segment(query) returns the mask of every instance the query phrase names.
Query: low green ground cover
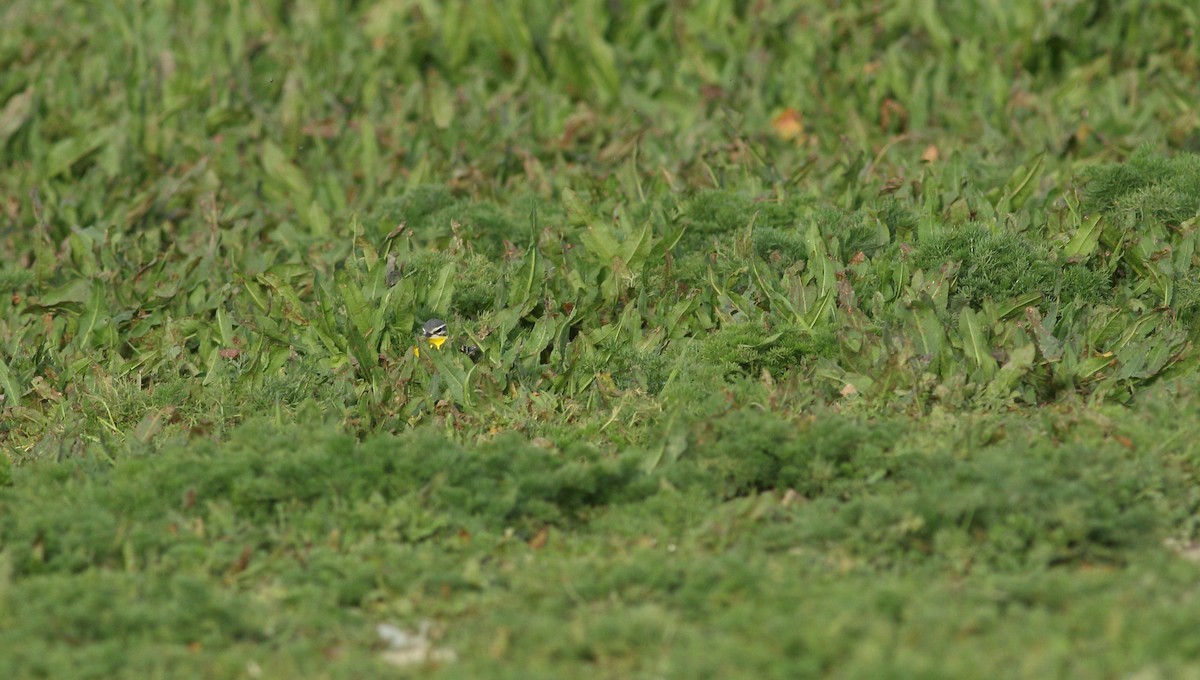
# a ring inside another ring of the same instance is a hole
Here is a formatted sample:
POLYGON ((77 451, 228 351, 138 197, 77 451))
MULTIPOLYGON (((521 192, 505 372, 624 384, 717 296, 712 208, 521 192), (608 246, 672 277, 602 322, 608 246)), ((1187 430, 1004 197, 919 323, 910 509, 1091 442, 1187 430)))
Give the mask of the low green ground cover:
POLYGON ((1200 674, 1200 548, 1197 217, 1200 212, 1200 74, 1190 2, 1010 3, 964 11, 955 3, 515 2, 236 3, 220 11, 197 2, 17 2, 1 11, 0 122, 0 641, 0 675, 15 677, 1185 677, 1200 674), (449 322, 448 348, 413 353, 418 326, 432 316, 449 322), (424 632, 403 650, 378 625, 424 632))
POLYGON ((1195 379, 1146 392, 1135 407, 1055 408, 1046 412, 877 419, 819 409, 794 418, 747 405, 682 427, 668 450, 630 445, 615 456, 581 443, 562 449, 511 435, 466 444, 432 427, 356 439, 319 420, 303 426, 254 419, 219 443, 168 437, 152 452, 136 445, 112 451, 114 462, 87 459, 18 469, 4 499, 5 660, 22 676, 241 675, 256 667, 270 677, 300 674, 362 675, 382 672, 375 623, 435 619, 437 643, 453 647, 460 659, 429 672, 454 678, 525 673, 545 678, 589 670, 614 677, 873 675, 897 676, 1104 675, 1118 669, 1176 675, 1194 667, 1198 616, 1194 535, 1200 470, 1196 424, 1177 415, 1200 401, 1195 379))

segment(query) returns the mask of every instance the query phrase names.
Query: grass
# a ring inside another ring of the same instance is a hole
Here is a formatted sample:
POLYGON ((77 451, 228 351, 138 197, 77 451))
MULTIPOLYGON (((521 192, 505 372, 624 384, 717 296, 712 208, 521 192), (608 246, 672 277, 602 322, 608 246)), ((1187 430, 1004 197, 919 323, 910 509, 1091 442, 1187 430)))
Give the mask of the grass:
POLYGON ((4 10, 0 49, 0 466, 0 659, 13 677, 1069 677, 1197 675, 1197 434, 1197 231, 1200 185, 1196 10, 1181 0, 1096 6, 1023 2, 966 11, 946 3, 573 3, 378 2, 367 6, 246 1, 216 13, 207 3, 14 3, 4 10), (446 318, 454 351, 412 352, 421 321, 446 318), (390 649, 380 623, 417 635, 409 649, 390 649))

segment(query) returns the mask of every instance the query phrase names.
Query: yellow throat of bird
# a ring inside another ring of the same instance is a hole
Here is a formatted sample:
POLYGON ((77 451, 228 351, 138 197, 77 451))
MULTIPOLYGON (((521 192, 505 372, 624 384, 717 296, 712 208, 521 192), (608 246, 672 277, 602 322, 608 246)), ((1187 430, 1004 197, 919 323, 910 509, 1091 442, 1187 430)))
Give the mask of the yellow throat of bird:
MULTIPOLYGON (((444 336, 433 336, 425 338, 425 339, 432 348, 440 350, 442 346, 448 338, 444 336)), ((419 357, 419 347, 414 347, 414 355, 419 357)))

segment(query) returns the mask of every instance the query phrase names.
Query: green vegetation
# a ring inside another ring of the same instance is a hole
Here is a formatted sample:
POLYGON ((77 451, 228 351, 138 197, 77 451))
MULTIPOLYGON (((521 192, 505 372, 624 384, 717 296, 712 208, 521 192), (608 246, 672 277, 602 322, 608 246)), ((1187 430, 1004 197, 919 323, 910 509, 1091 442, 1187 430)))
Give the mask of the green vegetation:
POLYGON ((1187 677, 1200 674, 1200 420, 1200 229, 1200 67, 1195 42, 1200 14, 1185 0, 1098 3, 780 2, 427 2, 315 3, 84 2, 16 0, 0 16, 0 529, 0 665, 6 677, 1187 677), (452 337, 444 350, 412 352, 421 322, 445 318, 452 337), (418 642, 398 644, 382 623, 408 631, 418 642))

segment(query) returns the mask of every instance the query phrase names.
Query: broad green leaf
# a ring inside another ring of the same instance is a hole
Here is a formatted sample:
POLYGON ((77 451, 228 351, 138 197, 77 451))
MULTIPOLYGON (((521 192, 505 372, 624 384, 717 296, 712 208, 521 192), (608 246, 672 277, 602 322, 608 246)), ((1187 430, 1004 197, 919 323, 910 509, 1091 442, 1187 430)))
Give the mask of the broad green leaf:
POLYGON ((1063 346, 1061 341, 1056 337, 1046 325, 1035 307, 1030 307, 1026 309, 1027 326, 1032 330, 1038 347, 1046 361, 1057 362, 1063 355, 1063 346))
POLYGON ((564 187, 560 193, 560 197, 564 208, 572 226, 589 226, 593 220, 593 216, 590 211, 583 203, 576 192, 568 187, 564 187))
POLYGON ((313 272, 312 266, 306 263, 292 262, 287 263, 280 263, 272 266, 266 271, 284 280, 291 280, 302 277, 308 276, 312 276, 313 272))
POLYGON ((962 338, 964 354, 976 367, 982 370, 985 379, 989 379, 994 376, 997 368, 997 363, 990 350, 985 334, 978 317, 974 310, 968 307, 961 311, 959 317, 959 328, 962 338))
POLYGON ((80 318, 75 340, 76 348, 87 349, 93 345, 93 333, 109 322, 109 317, 106 298, 106 292, 102 286, 96 285, 92 287, 80 318))
POLYGON ((11 370, 2 357, 0 357, 0 389, 2 389, 4 398, 0 402, 0 411, 7 408, 11 408, 19 406, 23 393, 18 387, 11 370))
POLYGON ((734 309, 743 316, 749 318, 749 314, 753 306, 745 297, 728 286, 724 286, 717 281, 713 268, 709 267, 707 271, 708 282, 716 296, 714 303, 715 311, 719 313, 723 318, 731 320, 730 309, 734 309))
POLYGON ((218 306, 215 313, 221 345, 226 348, 234 347, 236 338, 234 334, 232 321, 223 304, 218 306))
POLYGON ((665 257, 668 253, 672 252, 684 235, 687 229, 687 224, 680 224, 680 225, 672 227, 670 231, 663 237, 655 241, 648 255, 649 261, 658 261, 665 257))
POLYGON ((687 320, 691 318, 700 302, 699 296, 691 295, 683 299, 676 301, 661 322, 666 331, 667 337, 672 338, 684 337, 690 330, 697 330, 689 327, 687 320))
POLYGON ((256 276, 256 280, 271 289, 280 303, 281 311, 286 319, 298 325, 307 325, 308 321, 305 314, 305 305, 300 301, 299 297, 291 285, 285 282, 279 277, 269 272, 264 272, 256 276))
POLYGON ((610 101, 619 94, 621 79, 617 69, 615 55, 611 46, 593 28, 587 41, 590 59, 589 70, 592 82, 598 85, 605 101, 610 101))
POLYGON ((1097 214, 1090 218, 1078 228, 1064 248, 1064 254, 1070 260, 1081 260, 1086 258, 1094 252, 1099 242, 1104 229, 1104 223, 1103 214, 1097 214))
POLYGON ((760 291, 771 301, 773 310, 786 312, 792 322, 804 323, 811 331, 813 326, 806 321, 786 295, 777 290, 776 286, 765 280, 759 269, 756 258, 751 258, 750 267, 755 281, 760 291))
POLYGON ((816 303, 809 308, 799 321, 810 330, 818 328, 834 309, 836 298, 836 291, 830 290, 818 295, 816 303))
POLYGON ((1129 345, 1133 340, 1143 338, 1148 334, 1152 332, 1154 324, 1162 319, 1162 312, 1158 311, 1154 311, 1141 316, 1130 324, 1116 341, 1111 346, 1107 348, 1111 351, 1118 351, 1129 345))
POLYGON ((406 330, 412 326, 412 321, 406 326, 396 323, 397 311, 405 291, 397 285, 387 289, 384 295, 372 305, 371 335, 367 338, 370 345, 379 348, 382 353, 390 350, 390 343, 386 346, 381 346, 381 342, 385 337, 389 337, 388 333, 389 328, 393 326, 406 330))
POLYGON ((935 310, 942 316, 946 316, 949 299, 949 292, 961 267, 962 263, 958 261, 945 263, 936 273, 920 271, 913 272, 906 290, 902 294, 913 300, 923 297, 928 298, 935 310))
POLYGON ((369 377, 378 365, 379 357, 377 352, 368 344, 367 339, 356 324, 352 323, 344 327, 350 353, 357 362, 360 377, 369 377))
POLYGON ((1031 162, 1018 168, 1004 185, 1002 197, 996 205, 996 211, 1005 213, 1020 209, 1034 190, 1044 169, 1045 152, 1040 152, 1031 162))
POLYGON ((329 234, 332 223, 332 219, 316 199, 314 198, 308 205, 306 210, 302 213, 308 226, 309 226, 314 234, 322 235, 329 234))
POLYGON ((1174 353, 1159 377, 1161 379, 1169 379, 1193 374, 1200 366, 1200 354, 1195 349, 1194 345, 1188 345, 1174 353))
POLYGON ((475 29, 474 20, 477 12, 473 2, 449 2, 442 5, 445 13, 442 19, 442 43, 445 48, 445 56, 447 64, 451 69, 456 70, 466 63, 469 55, 472 42, 478 35, 475 29))
POLYGON ((660 442, 659 446, 655 447, 653 454, 643 462, 642 469, 647 472, 657 469, 661 463, 674 464, 684 455, 688 445, 688 431, 687 427, 677 422, 677 417, 673 414, 664 429, 666 433, 660 442))
POLYGON ((270 306, 270 302, 265 293, 255 280, 242 278, 240 282, 242 288, 250 298, 253 303, 258 307, 260 311, 267 311, 270 306))
MULTIPOLYGON (((651 224, 651 220, 644 220, 641 227, 636 236, 628 237, 623 244, 621 257, 633 272, 640 273, 646 263, 654 244, 651 224)), ((621 211, 622 223, 627 219, 625 211, 621 211)))
POLYGON ((928 34, 933 43, 944 49, 949 48, 952 44, 955 36, 942 19, 943 13, 936 0, 916 0, 916 16, 928 34))
POLYGON ((417 161, 415 165, 409 172, 405 186, 410 191, 426 183, 428 175, 432 172, 432 162, 428 156, 422 155, 417 161))
MULTIPOLYGON (((417 322, 416 317, 416 283, 411 279, 404 279, 390 289, 385 305, 392 310, 390 318, 386 315, 382 317, 384 322, 389 323, 396 329, 397 342, 407 345, 414 336, 414 329, 417 322)), ((401 349, 407 352, 407 347, 402 345, 401 349)))
POLYGON ((262 146, 261 161, 266 176, 283 187, 291 200, 293 206, 309 206, 312 202, 312 190, 311 185, 300 168, 290 161, 279 147, 270 141, 265 141, 262 146))
POLYGON ((435 312, 443 315, 449 313, 455 287, 455 275, 459 267, 458 263, 450 262, 442 267, 428 289, 425 297, 426 305, 435 312))
POLYGON ((10 97, 0 112, 0 148, 2 148, 5 142, 28 120, 32 110, 34 88, 30 86, 24 90, 10 97))
POLYGON ((917 351, 932 358, 936 358, 941 348, 945 332, 941 321, 932 307, 926 304, 912 307, 908 315, 910 322, 907 329, 910 333, 917 351))
POLYGON ((985 393, 994 398, 1005 398, 1018 386, 1023 376, 1032 368, 1036 353, 1035 347, 1032 343, 1015 348, 1010 352, 1008 361, 999 369, 994 378, 985 389, 985 393))
POLYGON ((1110 351, 1103 354, 1089 357, 1078 364, 1075 369, 1075 378, 1086 380, 1097 376, 1100 371, 1112 365, 1116 362, 1116 358, 1110 351))
POLYGON ((449 87, 437 71, 430 69, 426 75, 426 88, 428 99, 428 104, 431 118, 438 129, 444 130, 449 128, 454 118, 453 96, 449 87))
POLYGON ((1183 343, 1182 338, 1176 339, 1159 335, 1135 347, 1129 347, 1118 354, 1119 368, 1116 374, 1117 379, 1125 379, 1130 378, 1144 380, 1156 376, 1166 368, 1183 343))
POLYGON ((523 357, 529 359, 539 357, 556 335, 557 325, 555 319, 550 316, 544 316, 539 318, 524 342, 522 351, 523 357))
POLYGON ((318 305, 316 312, 312 316, 312 322, 308 328, 308 337, 314 336, 329 353, 348 353, 348 344, 343 337, 336 331, 337 327, 335 312, 336 305, 331 294, 323 286, 319 286, 316 290, 318 305))
POLYGON ((1032 292, 1019 296, 998 304, 992 305, 992 315, 987 320, 988 323, 996 323, 1010 318, 1023 313, 1028 308, 1041 300, 1043 296, 1041 292, 1032 292))
POLYGON ((600 220, 595 220, 580 235, 580 240, 586 252, 593 256, 593 260, 604 265, 611 265, 613 261, 620 256, 622 251, 621 246, 610 225, 600 220))
POLYGON ((87 278, 76 278, 49 291, 35 300, 37 305, 43 307, 53 307, 69 303, 84 303, 89 297, 92 290, 92 280, 87 278))
POLYGON ((51 147, 46 158, 46 177, 52 178, 69 171, 74 165, 110 141, 114 135, 114 129, 110 127, 61 140, 51 147))
POLYGON ((371 306, 362 293, 357 282, 352 280, 348 272, 344 270, 338 272, 335 278, 338 294, 347 316, 364 339, 372 333, 372 311, 371 306))
POLYGON ((207 357, 205 375, 201 384, 205 386, 209 386, 215 383, 222 375, 222 360, 219 347, 213 347, 208 353, 207 357))
POLYGON ((162 429, 175 412, 175 406, 167 406, 162 408, 152 409, 146 412, 133 431, 133 438, 144 443, 149 443, 162 429))
POLYGON ((818 294, 822 296, 831 291, 836 292, 836 267, 830 256, 826 247, 817 223, 813 220, 806 233, 805 240, 809 256, 808 264, 813 273, 814 281, 818 288, 818 294))
POLYGON ((470 408, 472 404, 472 396, 470 384, 471 377, 477 366, 473 364, 468 369, 464 369, 461 364, 464 359, 460 353, 449 349, 448 347, 441 350, 432 350, 425 352, 421 352, 420 359, 428 358, 436 368, 437 374, 443 381, 453 401, 465 408, 470 408))
POLYGON ((537 276, 540 269, 539 252, 536 245, 530 247, 525 256, 524 260, 513 281, 508 293, 508 307, 523 308, 535 295, 534 288, 537 281, 537 276))
POLYGON ((381 155, 378 140, 378 132, 374 122, 371 118, 363 116, 359 118, 359 134, 361 151, 359 160, 366 182, 364 196, 369 197, 374 195, 374 190, 383 172, 380 160, 381 155))

